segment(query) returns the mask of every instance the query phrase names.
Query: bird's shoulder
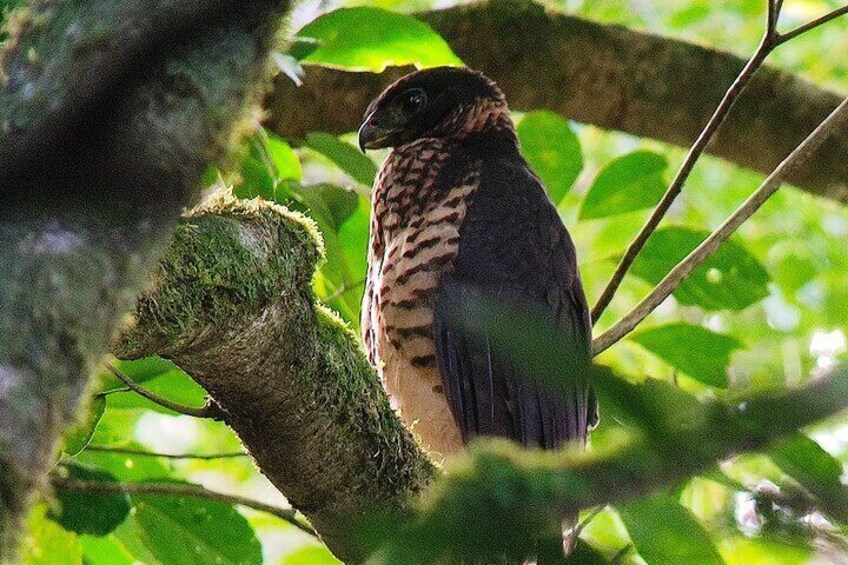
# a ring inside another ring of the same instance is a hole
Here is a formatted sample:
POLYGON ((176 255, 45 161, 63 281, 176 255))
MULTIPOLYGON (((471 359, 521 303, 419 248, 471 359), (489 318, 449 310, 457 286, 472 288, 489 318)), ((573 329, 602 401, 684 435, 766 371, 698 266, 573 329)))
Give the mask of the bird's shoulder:
POLYGON ((475 281, 486 286, 514 286, 539 297, 574 286, 577 275, 576 253, 572 240, 540 179, 517 151, 484 152, 479 161, 479 183, 460 230, 460 246, 456 272, 457 278, 475 281))

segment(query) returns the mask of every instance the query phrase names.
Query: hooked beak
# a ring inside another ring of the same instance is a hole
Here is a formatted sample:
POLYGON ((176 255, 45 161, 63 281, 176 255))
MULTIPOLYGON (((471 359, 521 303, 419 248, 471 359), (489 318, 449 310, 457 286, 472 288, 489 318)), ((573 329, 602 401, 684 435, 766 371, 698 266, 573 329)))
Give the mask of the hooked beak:
POLYGON ((377 149, 390 146, 392 142, 391 138, 395 132, 394 130, 383 128, 374 123, 374 116, 372 112, 364 121, 358 131, 358 140, 360 148, 364 153, 366 149, 377 149))

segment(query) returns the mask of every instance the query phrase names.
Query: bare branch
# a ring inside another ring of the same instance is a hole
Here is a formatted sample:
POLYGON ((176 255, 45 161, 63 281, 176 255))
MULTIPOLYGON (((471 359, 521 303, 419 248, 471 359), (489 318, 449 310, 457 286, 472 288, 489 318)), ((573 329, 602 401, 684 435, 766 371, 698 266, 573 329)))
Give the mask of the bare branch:
POLYGON ((766 35, 773 37, 776 33, 779 18, 783 2, 782 0, 768 0, 767 19, 766 35))
POLYGON ((725 120, 736 102, 754 75, 774 48, 774 27, 779 9, 772 0, 769 3, 769 12, 766 32, 756 50, 727 91, 706 125, 688 151, 669 187, 645 224, 635 238, 630 244, 615 270, 610 280, 592 310, 592 319, 595 324, 613 298, 629 269, 680 193, 692 170, 719 128, 725 120))
POLYGON ((777 191, 791 173, 805 162, 828 136, 848 123, 848 99, 845 99, 774 171, 746 201, 716 230, 684 259, 628 314, 609 330, 594 340, 592 346, 594 356, 603 351, 632 331, 635 327, 657 307, 707 258, 749 218, 756 212, 769 197, 777 191))
POLYGON ((190 407, 171 401, 152 392, 140 386, 127 375, 110 363, 106 364, 107 369, 126 385, 129 389, 156 404, 178 413, 189 416, 199 418, 215 418, 217 415, 217 411, 208 409, 210 407, 190 407))
POLYGON ((782 35, 777 32, 777 24, 782 4, 782 0, 769 0, 766 29, 759 45, 723 98, 708 122, 686 155, 669 187, 643 227, 628 247, 607 285, 592 310, 592 319, 595 323, 606 309, 633 263, 683 188, 692 170, 756 72, 768 56, 776 47, 797 36, 829 21, 848 11, 848 6, 834 11, 827 15, 788 33, 782 35))
POLYGON ((291 509, 282 508, 240 496, 217 492, 198 485, 159 483, 119 483, 84 481, 55 476, 50 479, 54 487, 63 490, 96 493, 158 494, 198 498, 213 500, 226 504, 232 504, 246 507, 273 515, 289 523, 307 534, 317 537, 316 531, 298 519, 296 511, 291 509))
POLYGON ((171 459, 183 459, 212 460, 247 457, 250 455, 245 452, 229 452, 214 454, 173 454, 147 451, 138 449, 99 445, 88 445, 84 450, 91 451, 149 457, 157 457, 171 459))
POLYGON ((791 40, 800 35, 831 21, 847 13, 848 13, 848 4, 831 12, 823 16, 798 27, 788 32, 778 35, 776 39, 777 46, 791 40))

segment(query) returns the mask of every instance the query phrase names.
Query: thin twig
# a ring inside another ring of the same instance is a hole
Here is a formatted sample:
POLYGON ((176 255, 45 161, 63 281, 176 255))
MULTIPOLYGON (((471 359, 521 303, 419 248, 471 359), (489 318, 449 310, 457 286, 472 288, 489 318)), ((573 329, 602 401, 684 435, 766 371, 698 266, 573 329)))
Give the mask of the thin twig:
POLYGON ((608 306, 636 258, 669 209, 680 193, 694 166, 750 81, 767 57, 776 47, 806 32, 832 20, 848 12, 848 6, 841 8, 785 34, 778 34, 777 26, 783 0, 769 0, 768 5, 766 29, 762 39, 756 50, 728 90, 706 125, 689 150, 665 194, 643 227, 629 246, 616 268, 609 282, 592 310, 592 320, 596 322, 608 306))
POLYGON ((650 237, 681 192, 684 185, 695 165, 718 129, 724 121, 742 92, 773 48, 773 34, 767 32, 754 53, 727 91, 706 125, 688 151, 675 176, 664 195, 641 230, 630 244, 607 285, 592 310, 592 321, 597 321, 611 301, 628 271, 650 237))
POLYGON ((94 396, 96 398, 109 396, 113 394, 120 393, 133 392, 129 387, 122 387, 120 388, 112 389, 96 393, 94 396))
POLYGON ((592 344, 592 351, 595 356, 603 351, 632 331, 639 323, 657 307, 707 258, 749 218, 758 210, 767 199, 777 191, 789 175, 802 165, 831 134, 848 123, 848 97, 788 156, 787 156, 751 196, 715 231, 675 267, 666 276, 635 308, 609 330, 594 340, 592 344))
POLYGON ((768 0, 767 17, 767 35, 775 35, 777 29, 780 12, 782 8, 783 0, 768 0))
POLYGON ((226 504, 232 504, 246 507, 273 515, 289 523, 308 534, 317 537, 316 532, 309 526, 298 519, 295 510, 282 508, 240 496, 213 491, 199 485, 195 485, 160 483, 128 483, 81 481, 74 479, 53 476, 50 480, 56 489, 94 493, 143 494, 154 494, 169 495, 198 498, 213 500, 226 504))
POLYGON ((109 370, 130 389, 138 394, 154 403, 173 411, 185 415, 200 418, 218 418, 217 411, 211 410, 207 407, 191 407, 176 403, 158 395, 140 386, 127 375, 110 363, 105 364, 109 370))
POLYGON ((148 451, 136 449, 101 445, 88 445, 84 450, 91 451, 139 456, 167 458, 170 459, 185 459, 208 460, 248 457, 250 455, 245 452, 229 452, 214 454, 172 454, 148 451))
POLYGON ((800 35, 831 21, 847 13, 848 13, 848 5, 834 10, 823 16, 798 27, 788 32, 784 33, 778 35, 776 42, 779 45, 791 40, 800 35))

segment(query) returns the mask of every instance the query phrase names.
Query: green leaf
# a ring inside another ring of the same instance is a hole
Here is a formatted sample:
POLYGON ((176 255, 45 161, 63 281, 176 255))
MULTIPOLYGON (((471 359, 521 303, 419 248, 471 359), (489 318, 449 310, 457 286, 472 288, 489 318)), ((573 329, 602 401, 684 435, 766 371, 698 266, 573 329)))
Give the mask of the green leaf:
POLYGON ((388 66, 414 65, 419 68, 444 65, 461 66, 462 62, 452 51, 446 42, 426 24, 412 17, 371 7, 341 8, 321 16, 301 29, 295 36, 314 40, 314 43, 300 42, 293 47, 290 53, 301 62, 357 71, 381 72, 388 66))
POLYGON ((235 187, 234 193, 237 197, 246 199, 260 196, 265 199, 285 204, 292 197, 287 187, 288 181, 299 181, 302 177, 302 168, 299 160, 290 146, 283 140, 269 131, 263 129, 249 139, 249 151, 242 161, 240 173, 243 182, 235 187))
POLYGON ((306 142, 309 147, 327 157, 359 183, 369 187, 373 184, 377 171, 376 165, 355 147, 331 134, 320 132, 307 133, 306 142))
POLYGON ((545 111, 530 112, 522 119, 517 128, 523 154, 532 168, 539 176, 546 186, 552 200, 558 204, 567 193, 583 168, 583 159, 579 140, 570 127, 568 121, 553 112, 545 111))
MULTIPOLYGON (((673 294, 682 305, 696 305, 708 311, 727 310, 739 311, 768 296, 769 275, 759 261, 742 245, 732 240, 728 240, 678 287, 673 294)), ((656 230, 632 266, 631 273, 655 286, 680 261, 710 234, 705 231, 677 226, 672 226, 656 230)))
POLYGON ((81 536, 80 540, 82 544, 83 552, 83 557, 85 565, 134 565, 138 563, 133 554, 118 537, 113 534, 101 537, 81 536))
POLYGON ((72 456, 77 454, 85 448, 89 443, 94 432, 104 413, 106 405, 106 397, 99 395, 93 398, 90 404, 88 414, 86 420, 80 423, 65 434, 64 441, 64 452, 72 456))
POLYGON ((726 565, 804 565, 810 562, 813 551, 796 543, 791 544, 778 541, 759 538, 745 538, 740 536, 723 539, 720 543, 720 549, 726 565))
POLYGON ((292 192, 300 202, 307 207, 311 217, 321 224, 335 232, 356 211, 358 203, 358 197, 355 192, 338 186, 326 184, 306 186, 292 185, 292 192))
POLYGON ((316 185, 312 186, 294 188, 297 199, 307 207, 309 215, 316 221, 324 239, 326 260, 320 267, 314 282, 316 294, 341 314, 344 319, 356 325, 358 322, 364 276, 364 267, 360 268, 359 261, 365 262, 365 245, 357 246, 361 236, 368 237, 367 202, 364 213, 365 217, 364 231, 358 220, 362 215, 362 199, 354 192, 331 185, 316 185), (357 216, 357 231, 352 234, 350 229, 345 229, 345 237, 342 236, 340 230, 353 215, 357 216), (357 247, 354 253, 352 246, 357 247))
POLYGON ((732 351, 742 347, 741 343, 733 337, 713 332, 703 327, 684 323, 676 323, 639 331, 630 335, 630 339, 676 368, 704 383, 712 386, 724 388, 728 386, 727 369, 732 351))
POLYGON ((251 565, 262 562, 261 546, 247 520, 230 505, 211 500, 174 496, 145 494, 132 496, 136 509, 135 517, 140 527, 139 535, 150 552, 163 563, 178 563, 182 565, 206 565, 212 563, 223 565, 251 565))
POLYGON ((842 483, 842 465, 812 439, 800 433, 796 433, 773 445, 767 452, 771 459, 786 473, 792 477, 826 504, 828 509, 838 517, 844 519, 848 513, 848 498, 845 487, 842 483))
POLYGON ((39 503, 34 508, 27 521, 27 530, 23 540, 21 556, 21 564, 26 565, 82 565, 82 549, 79 538, 76 534, 68 531, 60 526, 54 521, 47 518, 48 511, 45 504, 39 503))
POLYGON ((342 562, 335 558, 329 550, 324 546, 319 546, 309 545, 298 550, 290 554, 282 561, 281 565, 340 565, 342 562))
MULTIPOLYGON (((131 507, 129 498, 126 494, 86 492, 57 488, 56 497, 61 509, 56 513, 51 512, 50 517, 67 530, 83 534, 102 536, 114 531, 127 517, 131 507)), ((73 463, 66 465, 70 479, 88 482, 118 484, 117 478, 102 470, 73 463)))
POLYGON ((723 565, 723 560, 707 533, 696 519, 671 496, 659 494, 623 504, 617 509, 629 532, 634 545, 641 556, 649 565, 678 565, 683 564, 714 565, 723 565))
POLYGON ((300 181, 303 175, 303 171, 300 161, 294 151, 288 143, 274 133, 267 130, 262 130, 259 135, 259 140, 255 142, 257 152, 264 155, 269 160, 278 181, 289 180, 300 181), (261 144, 264 140, 264 146, 261 144))
MULTIPOLYGON (((150 356, 138 360, 126 361, 118 361, 114 363, 117 368, 137 383, 141 384, 172 371, 180 371, 179 367, 172 362, 157 356, 150 356)), ((104 383, 100 390, 110 390, 126 386, 109 371, 104 371, 104 383)))
POLYGON ((651 151, 639 150, 617 158, 605 166, 597 175, 584 200, 579 215, 580 220, 602 218, 652 207, 658 203, 666 189, 666 184, 663 175, 668 163, 665 157, 651 151))

